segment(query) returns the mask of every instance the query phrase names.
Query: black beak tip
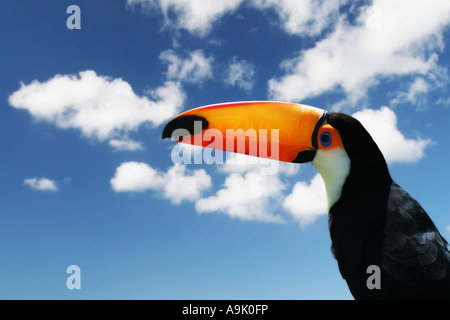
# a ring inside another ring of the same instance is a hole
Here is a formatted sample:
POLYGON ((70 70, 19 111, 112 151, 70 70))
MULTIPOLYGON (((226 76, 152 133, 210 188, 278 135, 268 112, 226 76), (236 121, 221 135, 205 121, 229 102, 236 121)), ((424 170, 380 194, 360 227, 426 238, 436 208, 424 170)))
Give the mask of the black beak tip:
POLYGON ((173 119, 167 123, 162 132, 162 139, 171 138, 175 130, 179 129, 183 129, 188 131, 190 135, 194 135, 199 133, 203 130, 209 128, 209 122, 204 117, 193 115, 184 115, 186 116, 181 116, 173 119), (201 126, 196 125, 195 126, 196 122, 201 122, 201 126), (201 128, 201 131, 197 130, 201 128))
POLYGON ((296 158, 296 159, 293 160, 292 163, 304 163, 311 162, 313 161, 316 154, 316 150, 307 150, 305 151, 299 152, 296 158))
POLYGON ((173 130, 169 129, 171 128, 171 122, 173 121, 170 121, 170 122, 166 124, 162 132, 161 137, 162 139, 169 138, 170 138, 173 131, 173 130))

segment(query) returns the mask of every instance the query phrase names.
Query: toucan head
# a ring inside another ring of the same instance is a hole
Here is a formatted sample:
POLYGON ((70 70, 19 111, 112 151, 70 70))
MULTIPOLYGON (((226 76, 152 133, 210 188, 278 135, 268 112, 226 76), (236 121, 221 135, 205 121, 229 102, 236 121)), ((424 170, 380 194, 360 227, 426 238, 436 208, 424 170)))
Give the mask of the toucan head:
POLYGON ((339 199, 342 188, 351 169, 357 170, 359 165, 374 163, 378 165, 381 156, 381 165, 386 164, 382 155, 375 143, 361 124, 355 118, 339 113, 328 113, 324 110, 309 106, 291 103, 263 101, 265 102, 238 102, 206 106, 187 111, 177 116, 166 125, 162 133, 162 138, 172 138, 179 142, 286 162, 302 163, 311 162, 320 172, 325 182, 328 197, 329 207, 339 199))

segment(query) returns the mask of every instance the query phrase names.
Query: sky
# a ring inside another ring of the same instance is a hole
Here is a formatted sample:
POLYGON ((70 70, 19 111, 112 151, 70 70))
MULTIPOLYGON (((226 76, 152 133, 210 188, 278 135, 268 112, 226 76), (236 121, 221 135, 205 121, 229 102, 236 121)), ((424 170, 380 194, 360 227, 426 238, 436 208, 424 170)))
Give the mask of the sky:
MULTIPOLYGON (((160 139, 164 124, 181 112, 199 106, 235 101, 271 100, 295 102, 352 115, 366 126, 385 156, 394 180, 420 202, 445 238, 450 239, 450 171, 447 165, 450 155, 448 123, 450 116, 449 80, 450 64, 450 2, 446 0, 351 1, 319 0, 130 0, 48 1, 18 0, 0 2, 0 185, 0 299, 353 299, 330 252, 326 196, 323 181, 312 164, 279 164, 276 174, 260 174, 267 163, 251 163, 249 158, 229 155, 233 164, 177 163, 173 158, 176 142, 160 139), (69 288, 74 275, 81 288, 69 288), (72 273, 70 266, 78 266, 79 274, 72 273)), ((184 148, 183 152, 201 156, 204 150, 184 148)))

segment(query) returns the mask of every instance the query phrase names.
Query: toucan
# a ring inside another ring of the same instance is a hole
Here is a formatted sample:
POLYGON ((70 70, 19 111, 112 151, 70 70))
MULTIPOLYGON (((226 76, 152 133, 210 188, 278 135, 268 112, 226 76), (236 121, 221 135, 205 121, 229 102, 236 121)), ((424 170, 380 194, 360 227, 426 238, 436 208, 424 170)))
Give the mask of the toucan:
POLYGON ((167 123, 162 132, 162 138, 171 138, 179 142, 287 162, 301 163, 310 162, 317 168, 325 183, 328 203, 328 219, 332 254, 337 261, 340 272, 355 299, 450 299, 450 250, 448 244, 419 203, 392 179, 385 158, 369 133, 357 119, 343 113, 329 113, 322 109, 294 103, 267 101, 252 101, 211 105, 193 109, 182 113, 167 123), (372 286, 369 278, 379 272, 378 286, 372 286))

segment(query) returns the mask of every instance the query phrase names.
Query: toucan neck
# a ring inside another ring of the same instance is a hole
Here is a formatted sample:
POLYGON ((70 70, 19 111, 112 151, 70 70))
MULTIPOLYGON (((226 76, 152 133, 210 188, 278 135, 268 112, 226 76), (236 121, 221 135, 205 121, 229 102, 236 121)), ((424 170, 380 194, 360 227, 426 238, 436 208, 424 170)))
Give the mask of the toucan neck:
POLYGON ((344 184, 350 172, 351 168, 350 160, 344 148, 335 148, 331 150, 318 150, 312 163, 318 170, 324 181, 326 189, 328 202, 328 211, 338 201, 341 196, 344 184))

